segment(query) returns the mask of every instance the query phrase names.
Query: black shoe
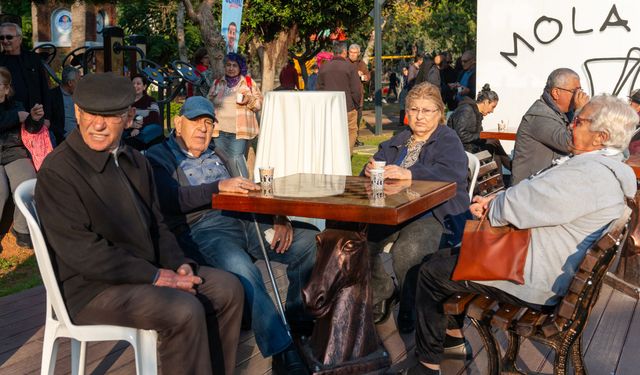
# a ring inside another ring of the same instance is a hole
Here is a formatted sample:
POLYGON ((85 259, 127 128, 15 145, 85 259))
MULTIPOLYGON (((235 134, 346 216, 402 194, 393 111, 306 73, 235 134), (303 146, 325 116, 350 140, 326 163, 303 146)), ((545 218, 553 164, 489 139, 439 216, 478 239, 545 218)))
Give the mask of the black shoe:
POLYGON ((398 315, 397 324, 399 332, 403 334, 407 334, 413 332, 415 329, 415 321, 413 311, 402 311, 402 305, 398 315))
POLYGON ((373 312, 374 324, 379 324, 385 322, 390 316, 394 306, 399 302, 400 298, 400 290, 398 286, 394 284, 394 290, 391 296, 388 298, 379 302, 373 306, 373 312))
POLYGON ((364 143, 357 139, 355 142, 354 146, 357 147, 364 146, 364 143))
POLYGON ((11 232, 14 236, 16 238, 16 242, 18 246, 24 248, 33 249, 33 245, 29 234, 27 232, 27 234, 16 232, 14 228, 11 228, 11 232))
POLYGON ((277 375, 310 375, 306 365, 299 355, 294 345, 292 343, 288 348, 281 352, 272 356, 272 372, 277 375))

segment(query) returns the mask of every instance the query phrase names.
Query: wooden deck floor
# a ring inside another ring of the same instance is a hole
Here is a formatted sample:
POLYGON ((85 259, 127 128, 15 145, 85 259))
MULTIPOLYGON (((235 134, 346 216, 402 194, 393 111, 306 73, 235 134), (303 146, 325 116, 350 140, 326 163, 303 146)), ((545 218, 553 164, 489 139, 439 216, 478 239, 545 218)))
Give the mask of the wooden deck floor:
MULTIPOLYGON (((636 300, 605 286, 586 329, 584 340, 587 367, 591 375, 632 375, 640 373, 640 308, 636 300)), ((37 287, 20 293, 0 299, 0 375, 15 375, 38 374, 40 366, 44 316, 44 287, 37 287)), ((89 344, 87 358, 87 374, 135 374, 132 349, 124 342, 103 342, 89 344)), ((271 374, 270 359, 263 358, 256 347, 251 331, 243 331, 238 351, 237 375, 271 374)), ((443 363, 443 374, 485 374, 486 357, 478 336, 472 328, 467 327, 466 334, 473 348, 474 360, 469 362, 448 360, 443 363)), ((525 341, 522 346, 520 363, 521 367, 535 373, 551 374, 554 354, 543 346, 525 341)), ((68 340, 61 340, 55 374, 68 374, 70 370, 70 349, 68 340)), ((284 295, 287 285, 284 267, 274 263, 279 285, 284 295)), ((413 350, 413 335, 404 335, 404 339, 411 354, 413 350)), ((411 358, 400 365, 406 365, 416 360, 411 358)), ((269 283, 266 287, 271 290, 269 283)))

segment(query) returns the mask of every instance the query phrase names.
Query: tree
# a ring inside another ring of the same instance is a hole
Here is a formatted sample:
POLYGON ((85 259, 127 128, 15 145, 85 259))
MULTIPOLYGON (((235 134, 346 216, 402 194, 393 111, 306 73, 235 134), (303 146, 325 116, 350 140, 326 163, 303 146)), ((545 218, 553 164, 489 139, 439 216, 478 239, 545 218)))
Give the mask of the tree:
POLYGON ((440 48, 444 48, 459 53, 467 49, 473 49, 476 44, 476 22, 477 12, 475 0, 439 0, 431 5, 432 13, 430 18, 426 24, 429 36, 433 39, 440 48))
POLYGON ((207 51, 210 61, 210 65, 209 69, 212 71, 214 79, 222 76, 223 72, 223 59, 225 55, 226 46, 225 41, 220 33, 220 25, 214 16, 213 7, 221 2, 218 0, 204 0, 195 8, 191 0, 182 0, 185 7, 186 13, 193 24, 198 27, 201 39, 207 51))

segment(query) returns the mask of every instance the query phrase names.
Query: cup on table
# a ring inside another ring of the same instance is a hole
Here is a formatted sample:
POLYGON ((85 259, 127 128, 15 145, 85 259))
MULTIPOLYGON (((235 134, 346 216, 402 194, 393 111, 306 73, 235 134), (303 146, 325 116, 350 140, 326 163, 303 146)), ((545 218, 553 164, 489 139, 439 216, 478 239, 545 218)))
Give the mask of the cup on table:
POLYGON ((237 93, 236 96, 236 103, 241 104, 242 104, 242 103, 244 99, 244 95, 241 93, 237 93))
POLYGON ((507 127, 507 125, 504 121, 500 121, 498 124, 498 132, 502 132, 506 131, 507 127))
POLYGON ((369 200, 370 205, 376 207, 384 207, 385 205, 385 195, 384 190, 373 190, 370 195, 369 200))
POLYGON ((272 190, 273 185, 274 167, 260 167, 259 170, 260 176, 261 188, 264 190, 272 190))
POLYGON ((371 180, 371 187, 373 191, 385 190, 384 189, 384 169, 374 168, 369 171, 371 180))
POLYGON ((374 160, 374 169, 384 169, 385 165, 386 167, 386 162, 384 161, 380 161, 374 160))

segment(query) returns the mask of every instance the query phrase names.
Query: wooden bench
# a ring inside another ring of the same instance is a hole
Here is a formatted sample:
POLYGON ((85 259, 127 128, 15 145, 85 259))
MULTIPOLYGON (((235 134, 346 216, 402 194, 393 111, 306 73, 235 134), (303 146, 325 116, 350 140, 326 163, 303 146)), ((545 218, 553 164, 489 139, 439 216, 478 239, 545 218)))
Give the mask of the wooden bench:
POLYGON ((486 196, 492 194, 493 194, 505 189, 502 173, 497 164, 493 159, 492 155, 487 151, 481 151, 481 152, 474 154, 480 160, 480 167, 474 192, 474 195, 486 196))
POLYGON ((511 373, 525 373, 517 368, 516 363, 521 338, 526 338, 552 347, 556 353, 554 367, 554 374, 567 374, 567 360, 570 356, 575 374, 586 374, 582 353, 581 343, 582 331, 586 324, 591 310, 597 299, 605 275, 626 235, 631 209, 627 208, 624 215, 613 223, 608 230, 587 252, 570 284, 569 291, 556 306, 550 306, 542 310, 534 310, 521 306, 506 304, 479 294, 455 294, 444 305, 444 313, 452 315, 466 314, 478 331, 481 337, 488 354, 488 368, 490 374, 511 373), (508 343, 504 356, 500 358, 500 348, 493 334, 493 329, 507 331, 508 343))

